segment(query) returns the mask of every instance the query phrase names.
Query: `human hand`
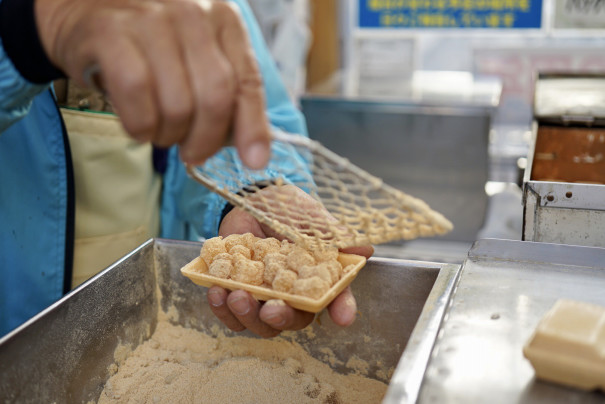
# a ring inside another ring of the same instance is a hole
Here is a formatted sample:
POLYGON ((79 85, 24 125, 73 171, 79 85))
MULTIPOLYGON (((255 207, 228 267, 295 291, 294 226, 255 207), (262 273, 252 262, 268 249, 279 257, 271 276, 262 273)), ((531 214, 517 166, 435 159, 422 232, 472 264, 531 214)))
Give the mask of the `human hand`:
MULTIPOLYGON (((295 309, 290 306, 259 302, 246 291, 238 290, 230 292, 218 286, 213 286, 208 291, 208 299, 212 311, 227 327, 234 331, 241 331, 248 329, 254 333, 263 337, 273 337, 285 330, 299 330, 304 328, 312 322, 315 314, 295 309)), ((243 234, 249 232, 258 237, 264 238, 269 237, 284 238, 268 227, 258 222, 253 216, 241 209, 235 208, 224 217, 219 230, 219 235, 225 237, 231 234, 243 234)), ((333 300, 328 307, 328 313, 334 323, 341 326, 347 326, 353 323, 356 317, 357 307, 355 299, 349 286, 333 300)), ((314 212, 324 212, 328 215, 327 211, 317 202, 300 189, 292 186, 286 186, 286 192, 309 200, 309 207, 315 206, 314 212)), ((373 254, 373 248, 369 245, 341 250, 344 252, 362 255, 368 258, 373 254)), ((266 188, 258 192, 272 192, 271 188, 266 188)))
POLYGON ((180 144, 181 157, 185 163, 200 164, 223 146, 230 131, 243 162, 251 168, 263 168, 269 159, 269 126, 266 116, 262 80, 244 24, 237 11, 231 3, 206 0, 35 0, 35 10, 39 36, 44 49, 51 62, 79 84, 85 87, 84 73, 95 65, 100 69, 102 86, 107 93, 127 132, 138 141, 150 141, 160 147, 180 144))

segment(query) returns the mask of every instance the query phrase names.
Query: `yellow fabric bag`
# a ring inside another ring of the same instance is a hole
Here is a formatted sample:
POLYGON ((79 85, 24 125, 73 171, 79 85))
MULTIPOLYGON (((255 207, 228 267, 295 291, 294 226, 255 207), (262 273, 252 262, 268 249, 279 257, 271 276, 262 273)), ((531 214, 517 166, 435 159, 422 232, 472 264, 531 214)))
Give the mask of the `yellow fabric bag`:
POLYGON ((159 234, 160 219, 161 177, 153 168, 151 144, 139 144, 127 135, 117 117, 113 114, 83 111, 61 108, 71 147, 74 171, 76 207, 75 222, 75 242, 72 287, 77 286, 116 261, 148 239, 159 234))

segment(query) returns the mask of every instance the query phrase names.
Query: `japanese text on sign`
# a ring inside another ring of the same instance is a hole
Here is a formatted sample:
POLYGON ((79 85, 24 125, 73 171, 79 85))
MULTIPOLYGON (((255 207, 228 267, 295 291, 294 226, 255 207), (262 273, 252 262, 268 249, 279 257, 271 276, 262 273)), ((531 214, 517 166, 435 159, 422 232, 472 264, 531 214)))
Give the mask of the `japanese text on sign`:
POLYGON ((359 0, 359 28, 541 28, 542 0, 359 0))

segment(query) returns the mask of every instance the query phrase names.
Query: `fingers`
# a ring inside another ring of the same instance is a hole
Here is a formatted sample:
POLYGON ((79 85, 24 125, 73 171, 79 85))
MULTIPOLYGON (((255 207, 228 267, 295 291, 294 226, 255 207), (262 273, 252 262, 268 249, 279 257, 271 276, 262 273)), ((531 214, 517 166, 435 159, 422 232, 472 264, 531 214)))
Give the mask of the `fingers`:
POLYGON ((216 7, 227 7, 221 4, 213 4, 212 8, 203 8, 184 1, 176 3, 186 6, 180 10, 179 21, 176 27, 182 40, 183 48, 183 53, 191 80, 191 89, 194 102, 194 118, 191 123, 190 132, 180 144, 181 157, 186 163, 200 164, 215 153, 221 147, 225 144, 236 104, 236 96, 237 86, 234 70, 219 44, 212 10, 216 7), (199 21, 208 21, 201 25, 199 21))
POLYGON ((263 83, 243 21, 234 7, 225 2, 178 0, 161 0, 150 2, 122 0, 108 0, 101 2, 81 2, 70 0, 38 0, 35 11, 44 48, 51 61, 78 82, 83 83, 82 74, 91 65, 100 65, 103 82, 126 131, 138 140, 151 142, 162 147, 179 144, 184 162, 199 164, 215 153, 224 145, 229 133, 233 130, 233 140, 244 163, 252 168, 262 168, 269 159, 269 127, 266 115, 263 83))
POLYGON ((265 114, 264 87, 254 54, 243 23, 231 6, 227 3, 213 3, 211 7, 199 7, 188 10, 189 6, 187 2, 177 2, 186 6, 180 10, 177 27, 183 46, 183 52, 191 82, 195 112, 189 133, 181 143, 181 157, 186 163, 200 164, 212 155, 225 144, 232 130, 233 141, 244 163, 252 168, 259 169, 267 164, 270 153, 270 137, 268 121, 265 114), (199 20, 207 20, 209 24, 198 24, 199 20))
POLYGON ((259 316, 261 320, 275 329, 282 330, 301 330, 310 324, 314 318, 314 314, 294 309, 280 300, 272 300, 274 301, 269 301, 263 305, 260 311, 259 316))
MULTIPOLYGON (((254 299, 249 293, 240 290, 229 293, 223 288, 215 286, 209 289, 207 295, 211 309, 215 316, 232 331, 240 332, 246 329, 264 338, 277 336, 283 330, 301 330, 308 326, 314 320, 314 314, 294 309, 281 301, 270 301, 263 305, 254 299)), ((357 306, 354 296, 348 286, 328 307, 328 313, 335 324, 345 327, 350 325, 356 320, 357 306)))
POLYGON ((245 326, 243 326, 231 311, 228 306, 227 303, 228 292, 224 289, 217 286, 212 286, 207 293, 207 298, 213 314, 231 330, 237 332, 245 330, 245 326))
POLYGON ((240 208, 235 207, 226 215, 221 222, 219 229, 219 235, 225 237, 232 234, 238 234, 251 233, 257 237, 263 238, 267 237, 260 223, 249 213, 240 208))
POLYGON ((368 259, 372 256, 374 252, 374 248, 370 245, 365 245, 367 246, 358 246, 341 249, 341 252, 350 254, 354 254, 366 257, 368 259))
POLYGON ((240 290, 230 293, 227 299, 228 306, 236 319, 246 328, 252 332, 262 337, 273 337, 278 335, 280 331, 263 322, 260 318, 259 315, 261 304, 253 298, 249 293, 240 290))
POLYGON ((191 91, 191 86, 183 52, 178 32, 175 28, 178 24, 179 14, 174 7, 160 7, 155 3, 149 3, 147 14, 146 23, 137 27, 137 41, 148 59, 149 69, 152 75, 154 92, 158 113, 157 129, 151 141, 157 146, 166 147, 179 142, 188 136, 191 122, 194 112, 193 97, 191 91))
MULTIPOLYGON (((260 197, 274 201, 287 201, 287 206, 284 202, 285 208, 278 204, 273 207, 266 208, 279 216, 287 216, 292 219, 303 221, 298 219, 304 218, 305 226, 312 226, 327 233, 327 228, 326 224, 331 224, 336 223, 335 227, 339 227, 338 222, 320 201, 316 200, 300 188, 290 184, 281 186, 269 186, 247 197, 251 201, 255 201, 260 197), (294 204, 298 211, 294 210, 290 201, 296 201, 294 204)), ((343 252, 362 256, 369 258, 374 254, 374 248, 370 245, 345 248, 341 250, 343 252)), ((261 228, 267 237, 284 238, 271 228, 265 224, 261 224, 261 228)), ((307 230, 301 225, 297 226, 305 232, 307 230)))
POLYGON ((147 141, 152 139, 156 134, 158 123, 158 111, 155 101, 156 97, 151 84, 153 80, 152 75, 144 55, 132 40, 119 40, 108 50, 99 54, 98 62, 102 72, 107 91, 120 117, 125 130, 134 138, 140 141, 147 141))
POLYGON ((270 302, 261 306, 249 293, 240 290, 229 293, 223 288, 215 286, 208 290, 207 297, 212 311, 217 318, 231 330, 238 332, 247 329, 262 337, 274 337, 284 330, 299 330, 305 328, 314 320, 314 314, 294 309, 281 301, 277 304, 270 302))
POLYGON ((357 310, 357 304, 350 287, 347 287, 332 301, 328 307, 328 312, 333 322, 338 325, 345 327, 350 325, 355 321, 357 310))
POLYGON ((266 165, 270 156, 270 137, 269 126, 265 111, 264 89, 261 75, 242 20, 229 4, 225 3, 223 7, 217 8, 216 17, 220 25, 219 40, 226 57, 233 67, 237 85, 236 106, 233 124, 233 141, 244 163, 251 168, 260 169, 266 165))
POLYGON ((234 331, 243 331, 245 328, 260 336, 265 338, 277 336, 281 331, 274 328, 260 319, 259 314, 261 304, 253 298, 249 293, 240 290, 229 293, 220 287, 211 287, 208 292, 208 299, 212 310, 216 317, 220 320, 230 329, 234 331))

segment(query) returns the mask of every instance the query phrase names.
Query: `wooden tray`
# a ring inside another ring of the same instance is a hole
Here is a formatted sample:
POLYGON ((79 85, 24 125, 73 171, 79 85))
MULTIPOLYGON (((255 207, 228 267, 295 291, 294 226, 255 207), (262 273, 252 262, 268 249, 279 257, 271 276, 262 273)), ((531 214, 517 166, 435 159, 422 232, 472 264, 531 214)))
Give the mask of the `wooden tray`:
POLYGON ((274 290, 263 286, 257 286, 243 283, 228 279, 219 278, 208 274, 208 269, 206 263, 199 256, 185 266, 181 268, 181 273, 196 284, 206 287, 217 285, 229 290, 246 290, 255 298, 262 301, 274 299, 281 299, 289 305, 294 308, 309 312, 317 313, 323 309, 354 280, 360 270, 365 265, 366 261, 365 257, 353 254, 339 253, 338 261, 342 264, 343 268, 351 264, 356 265, 328 290, 320 299, 316 299, 274 290))

